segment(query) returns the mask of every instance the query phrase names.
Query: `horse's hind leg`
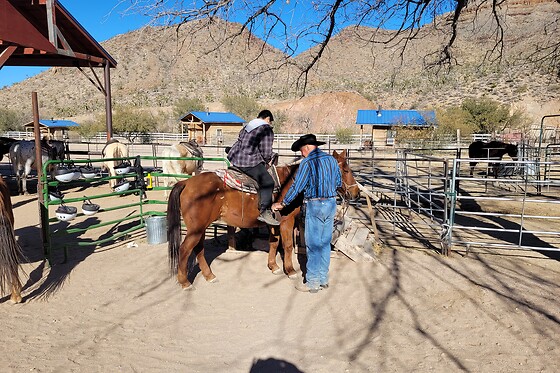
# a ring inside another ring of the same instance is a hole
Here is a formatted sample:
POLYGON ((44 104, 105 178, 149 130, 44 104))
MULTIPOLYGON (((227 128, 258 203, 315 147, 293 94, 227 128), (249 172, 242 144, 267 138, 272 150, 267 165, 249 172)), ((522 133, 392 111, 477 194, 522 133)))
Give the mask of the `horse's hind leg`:
POLYGON ((200 235, 194 233, 187 230, 187 234, 180 247, 179 251, 179 255, 178 270, 177 279, 182 288, 187 289, 192 285, 188 279, 188 260, 193 250, 200 240, 200 235))

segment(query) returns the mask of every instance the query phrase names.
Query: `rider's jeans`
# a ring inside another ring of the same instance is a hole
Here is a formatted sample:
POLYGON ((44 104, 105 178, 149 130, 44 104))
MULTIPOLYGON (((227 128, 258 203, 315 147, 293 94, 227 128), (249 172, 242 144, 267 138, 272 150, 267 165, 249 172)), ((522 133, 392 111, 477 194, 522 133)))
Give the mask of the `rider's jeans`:
POLYGON ((328 276, 330 261, 331 242, 333 231, 334 216, 336 211, 336 199, 334 198, 316 199, 306 201, 305 231, 305 239, 307 254, 307 275, 306 273, 307 285, 310 288, 317 288, 321 285, 328 284, 328 276))

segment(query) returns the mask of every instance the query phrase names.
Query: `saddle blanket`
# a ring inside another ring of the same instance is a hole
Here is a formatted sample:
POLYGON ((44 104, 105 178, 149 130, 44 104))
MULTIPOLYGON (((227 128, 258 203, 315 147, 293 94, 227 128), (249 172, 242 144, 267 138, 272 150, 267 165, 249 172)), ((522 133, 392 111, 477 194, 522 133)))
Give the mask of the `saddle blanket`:
MULTIPOLYGON (((224 182, 228 187, 248 193, 256 194, 258 189, 258 185, 256 181, 241 171, 234 168, 229 168, 227 169, 219 169, 215 171, 215 172, 224 182)), ((273 193, 277 193, 280 189, 280 184, 277 173, 275 167, 270 167, 268 171, 272 177, 275 185, 273 193)))

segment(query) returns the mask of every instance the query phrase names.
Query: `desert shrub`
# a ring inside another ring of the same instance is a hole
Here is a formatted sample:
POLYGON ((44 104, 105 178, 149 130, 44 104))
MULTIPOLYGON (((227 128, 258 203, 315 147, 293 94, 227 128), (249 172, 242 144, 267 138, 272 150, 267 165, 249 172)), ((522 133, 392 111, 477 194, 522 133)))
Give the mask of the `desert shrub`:
POLYGON ((114 132, 123 136, 132 142, 137 138, 145 135, 151 132, 157 131, 157 120, 151 113, 144 111, 131 108, 132 107, 123 106, 116 109, 113 118, 113 128, 114 132))
POLYGON ((80 136, 87 140, 91 140, 96 134, 105 130, 105 125, 104 118, 99 117, 97 120, 88 120, 81 122, 79 126, 76 129, 80 136))
POLYGON ((14 110, 10 109, 0 108, 0 132, 15 130, 23 130, 23 126, 25 121, 25 115, 21 112, 14 110))
POLYGON ((352 142, 353 129, 349 128, 338 128, 335 133, 336 138, 339 143, 344 144, 348 144, 352 142))
POLYGON ((237 115, 243 119, 248 121, 256 117, 260 111, 264 109, 256 100, 246 96, 227 96, 222 99, 222 103, 227 110, 237 115))
POLYGON ((198 98, 191 98, 186 97, 178 99, 174 104, 173 109, 173 114, 176 119, 178 119, 192 111, 204 111, 205 107, 202 101, 198 98))
POLYGON ((466 123, 473 128, 474 128, 477 133, 489 133, 500 132, 511 125, 512 116, 510 114, 510 107, 507 105, 503 105, 498 102, 488 98, 482 97, 484 98, 473 98, 465 99, 460 107, 466 112, 466 123))

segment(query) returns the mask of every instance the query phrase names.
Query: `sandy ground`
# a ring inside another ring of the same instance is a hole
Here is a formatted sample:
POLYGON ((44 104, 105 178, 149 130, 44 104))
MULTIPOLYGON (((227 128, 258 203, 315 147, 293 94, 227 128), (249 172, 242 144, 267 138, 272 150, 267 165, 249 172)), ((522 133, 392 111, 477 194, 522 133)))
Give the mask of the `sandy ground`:
POLYGON ((17 236, 29 260, 23 267, 26 272, 23 304, 13 305, 4 294, 0 301, 1 343, 0 365, 3 372, 346 372, 557 372, 560 359, 560 261, 537 253, 495 255, 482 253, 444 257, 432 252, 399 246, 385 247, 375 262, 356 264, 340 253, 333 256, 331 268, 331 287, 316 294, 298 293, 288 277, 272 275, 266 267, 266 253, 262 250, 227 252, 225 235, 208 236, 207 248, 218 283, 206 283, 200 274, 195 278, 195 291, 182 291, 174 278, 168 276, 166 244, 148 245, 144 234, 134 238, 139 247, 128 247, 124 243, 100 248, 70 247, 68 262, 48 267, 39 245, 37 201, 32 197, 14 196, 17 236))

